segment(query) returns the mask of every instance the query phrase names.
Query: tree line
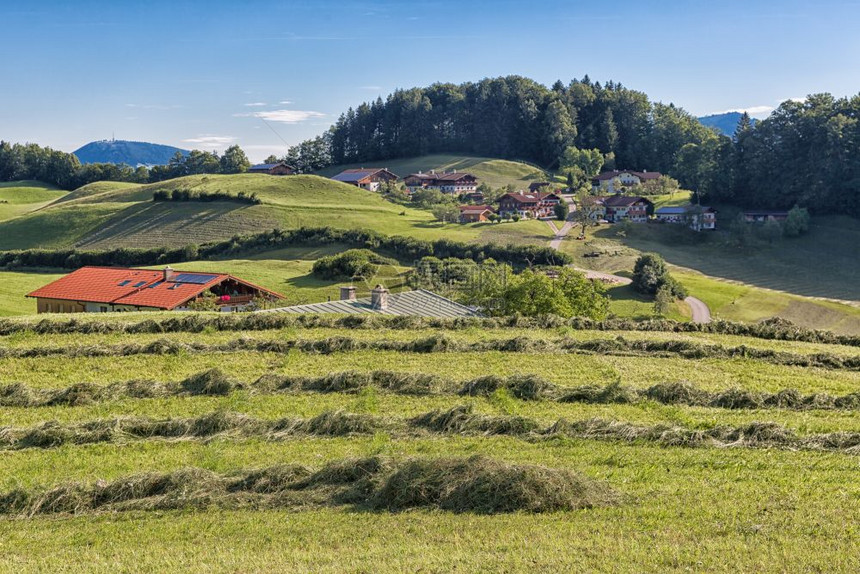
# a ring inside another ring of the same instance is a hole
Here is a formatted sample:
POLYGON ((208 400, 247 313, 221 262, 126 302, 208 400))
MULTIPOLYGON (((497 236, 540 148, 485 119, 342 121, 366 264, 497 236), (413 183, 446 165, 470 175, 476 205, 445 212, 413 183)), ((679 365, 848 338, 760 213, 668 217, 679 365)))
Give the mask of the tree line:
POLYGON ((166 165, 133 168, 124 164, 98 163, 82 165, 75 155, 30 143, 26 144, 13 144, 0 140, 0 181, 37 180, 52 184, 62 189, 71 190, 96 181, 116 181, 138 183, 153 183, 187 175, 204 174, 232 174, 246 172, 251 165, 243 150, 238 145, 230 146, 221 156, 216 152, 193 150, 187 156, 178 151, 166 165))

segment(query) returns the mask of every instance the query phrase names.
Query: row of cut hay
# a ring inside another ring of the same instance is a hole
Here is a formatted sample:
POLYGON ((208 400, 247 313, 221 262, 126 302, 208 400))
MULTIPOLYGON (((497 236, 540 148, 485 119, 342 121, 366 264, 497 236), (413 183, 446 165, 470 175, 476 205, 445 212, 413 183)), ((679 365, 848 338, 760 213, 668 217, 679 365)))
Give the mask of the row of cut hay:
POLYGON ((481 456, 468 458, 408 459, 401 461, 380 457, 336 461, 316 471, 297 465, 282 465, 261 469, 220 474, 197 468, 187 468, 168 473, 151 473, 129 476, 114 481, 91 484, 71 483, 45 491, 14 490, 0 495, 0 514, 24 517, 46 514, 128 510, 160 510, 184 508, 301 508, 349 504, 366 511, 399 511, 416 508, 424 508, 473 513, 542 512, 588 508, 616 503, 620 499, 609 486, 569 470, 530 465, 515 465, 481 456))
POLYGON ((145 417, 122 417, 69 425, 51 422, 28 428, 0 427, 0 450, 57 447, 66 444, 77 445, 147 439, 208 439, 216 436, 253 437, 274 441, 300 436, 324 437, 366 435, 384 431, 397 436, 412 437, 427 434, 504 435, 529 440, 543 440, 561 437, 570 438, 653 442, 665 446, 712 447, 765 447, 837 451, 852 454, 860 453, 860 432, 836 432, 798 437, 792 430, 773 422, 754 422, 737 427, 719 426, 708 429, 695 429, 669 424, 643 425, 597 418, 577 421, 562 419, 543 429, 539 422, 526 417, 475 413, 471 405, 460 405, 446 410, 436 410, 406 420, 335 411, 326 412, 310 419, 292 419, 264 420, 237 413, 218 411, 194 418, 153 419, 145 417))
POLYGON ((137 380, 101 385, 90 383, 78 383, 62 389, 36 389, 19 382, 0 386, 0 407, 81 406, 109 400, 159 398, 175 396, 223 396, 239 390, 258 393, 301 392, 331 392, 354 393, 370 386, 394 394, 417 396, 434 395, 488 396, 500 390, 505 390, 515 398, 523 400, 551 400, 568 403, 611 404, 633 404, 652 400, 661 404, 733 409, 751 409, 774 408, 801 410, 821 409, 836 410, 860 410, 860 391, 837 396, 826 393, 802 394, 795 389, 785 389, 772 393, 733 388, 717 392, 703 390, 686 381, 660 383, 644 388, 628 387, 617 382, 604 385, 585 385, 566 389, 533 374, 505 376, 489 375, 461 382, 432 374, 385 371, 344 371, 317 377, 268 373, 249 383, 234 380, 218 369, 210 369, 195 374, 179 382, 137 380))
POLYGON ((253 331, 292 328, 379 329, 417 330, 424 329, 462 330, 467 329, 544 329, 566 327, 580 330, 676 332, 698 332, 735 335, 766 339, 860 346, 860 337, 803 328, 783 319, 774 318, 755 324, 715 321, 707 324, 664 320, 609 319, 601 321, 578 317, 566 318, 553 315, 534 317, 513 316, 493 318, 427 318, 410 316, 358 315, 339 316, 333 315, 301 315, 268 312, 264 313, 222 315, 214 316, 187 313, 159 320, 147 319, 135 322, 120 320, 43 319, 38 321, 0 320, 0 336, 26 331, 43 334, 84 333, 159 333, 217 331, 253 331))
POLYGON ((0 348, 0 358, 26 358, 56 356, 85 357, 177 354, 181 352, 194 353, 222 353, 246 351, 285 353, 295 350, 312 354, 327 354, 362 351, 387 351, 417 353, 458 352, 572 353, 652 357, 677 357, 694 360, 707 358, 718 359, 744 358, 758 360, 777 365, 852 370, 860 370, 860 355, 846 357, 828 353, 804 354, 753 348, 743 345, 732 347, 683 341, 658 341, 630 340, 623 337, 582 341, 566 337, 553 340, 527 337, 470 342, 456 340, 443 334, 435 334, 427 337, 408 341, 387 339, 365 340, 344 336, 338 336, 317 340, 292 339, 282 340, 262 340, 243 338, 217 344, 190 343, 161 339, 147 343, 133 343, 113 345, 69 346, 53 346, 18 348, 0 348))

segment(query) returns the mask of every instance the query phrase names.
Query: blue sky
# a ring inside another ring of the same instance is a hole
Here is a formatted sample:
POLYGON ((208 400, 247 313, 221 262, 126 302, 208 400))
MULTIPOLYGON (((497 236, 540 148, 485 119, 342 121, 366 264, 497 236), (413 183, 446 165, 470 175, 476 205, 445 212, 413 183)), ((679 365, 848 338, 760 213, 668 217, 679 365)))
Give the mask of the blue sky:
POLYGON ((151 0, 143 2, 0 0, 0 139, 16 142, 30 141, 68 151, 94 140, 112 137, 220 151, 237 142, 254 161, 321 132, 346 108, 401 87, 423 86, 437 81, 460 82, 507 74, 525 75, 545 84, 589 75, 594 80, 614 80, 698 115, 747 108, 762 116, 782 100, 825 90, 839 96, 860 93, 856 67, 860 60, 860 1, 637 1, 569 2, 539 0, 376 2, 321 1, 313 2, 151 0))

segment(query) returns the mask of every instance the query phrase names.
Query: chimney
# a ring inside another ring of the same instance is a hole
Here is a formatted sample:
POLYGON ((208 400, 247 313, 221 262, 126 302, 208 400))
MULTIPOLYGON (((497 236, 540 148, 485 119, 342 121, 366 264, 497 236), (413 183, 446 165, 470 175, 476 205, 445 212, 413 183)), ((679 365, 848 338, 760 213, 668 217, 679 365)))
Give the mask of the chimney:
POLYGON ((356 298, 356 288, 353 286, 349 286, 345 287, 340 287, 340 300, 345 301, 354 301, 356 298))
POLYGON ((175 275, 175 270, 168 266, 164 268, 163 273, 163 281, 171 281, 174 279, 175 275))
POLYGON ((371 292, 371 309, 378 310, 385 311, 388 307, 388 301, 389 291, 380 284, 378 284, 371 292))

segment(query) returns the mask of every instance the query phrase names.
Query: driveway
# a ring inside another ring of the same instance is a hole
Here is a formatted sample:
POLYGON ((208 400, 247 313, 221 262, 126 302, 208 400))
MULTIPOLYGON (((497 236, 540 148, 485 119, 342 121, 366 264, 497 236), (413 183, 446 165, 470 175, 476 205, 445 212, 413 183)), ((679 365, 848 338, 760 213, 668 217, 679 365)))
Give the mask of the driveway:
POLYGON ((688 296, 683 300, 690 306, 692 313, 692 321, 695 323, 710 323, 711 319, 710 310, 704 302, 696 298, 688 296))

